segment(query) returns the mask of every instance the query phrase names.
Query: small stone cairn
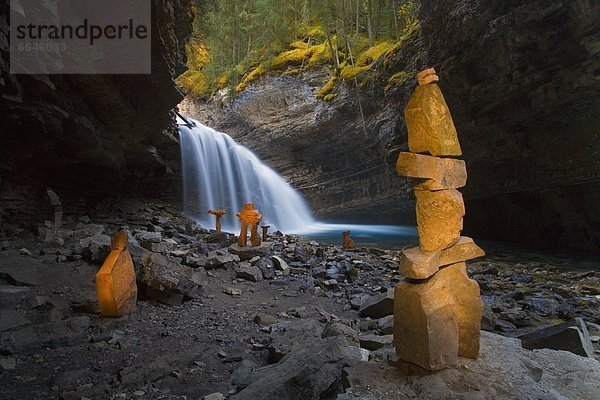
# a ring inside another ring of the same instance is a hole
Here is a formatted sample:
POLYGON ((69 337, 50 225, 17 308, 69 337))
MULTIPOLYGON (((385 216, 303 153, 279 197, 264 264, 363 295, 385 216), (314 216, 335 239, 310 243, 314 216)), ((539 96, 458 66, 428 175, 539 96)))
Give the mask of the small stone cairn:
POLYGON ((462 194, 456 189, 465 186, 467 177, 465 161, 455 158, 462 155, 455 127, 449 110, 440 89, 436 83, 439 79, 434 69, 428 69, 417 74, 419 83, 404 112, 408 130, 409 152, 400 152, 396 166, 397 174, 415 179, 416 215, 419 240, 419 247, 403 250, 400 262, 400 273, 407 278, 395 287, 394 306, 394 343, 398 358, 432 371, 442 369, 455 364, 458 357, 477 358, 479 351, 480 325, 483 309, 479 294, 479 284, 468 277, 465 261, 486 254, 470 238, 460 236, 465 210, 462 194))
POLYGON ((248 236, 247 237, 248 227, 250 227, 250 239, 251 245, 256 247, 261 245, 261 238, 258 233, 258 226, 263 216, 255 209, 253 203, 246 203, 243 210, 242 210, 236 214, 238 217, 242 225, 240 234, 237 243, 239 247, 246 247, 248 236))
POLYGON ((221 219, 223 215, 227 214, 227 210, 221 209, 212 209, 208 210, 208 214, 210 214, 215 215, 216 219, 215 224, 215 228, 216 234, 220 234, 222 231, 222 226, 221 219))

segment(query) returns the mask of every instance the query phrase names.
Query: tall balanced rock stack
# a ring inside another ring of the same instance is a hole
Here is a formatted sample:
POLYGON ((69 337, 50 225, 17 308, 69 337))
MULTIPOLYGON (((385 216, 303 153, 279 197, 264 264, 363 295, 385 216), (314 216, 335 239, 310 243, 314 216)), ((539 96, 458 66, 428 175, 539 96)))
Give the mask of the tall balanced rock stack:
POLYGON ((433 68, 417 74, 419 83, 404 112, 408 128, 409 152, 400 153, 396 167, 398 175, 416 178, 415 189, 419 247, 403 251, 400 263, 400 273, 408 279, 396 286, 394 310, 394 341, 398 358, 430 370, 439 370, 456 363, 458 355, 475 359, 479 353, 480 322, 483 310, 477 282, 468 278, 465 261, 485 254, 470 238, 460 236, 465 210, 462 195, 457 189, 466 185, 467 175, 465 161, 453 158, 462 155, 455 127, 442 93, 435 82, 440 81, 433 68))

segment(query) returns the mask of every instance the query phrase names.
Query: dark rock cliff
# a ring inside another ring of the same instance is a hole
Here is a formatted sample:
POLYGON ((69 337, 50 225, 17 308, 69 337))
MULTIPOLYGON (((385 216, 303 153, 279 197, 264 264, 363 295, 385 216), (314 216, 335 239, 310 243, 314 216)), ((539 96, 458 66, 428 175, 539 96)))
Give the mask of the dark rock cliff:
POLYGON ((155 195, 165 191, 172 193, 177 190, 170 180, 175 169, 179 168, 178 156, 179 152, 173 116, 170 112, 182 98, 175 86, 174 79, 185 67, 185 43, 191 32, 192 15, 191 0, 162 0, 152 2, 152 75, 9 75, 7 2, 1 0, 0 39, 0 52, 2 56, 0 64, 0 139, 0 219, 5 213, 5 219, 13 219, 37 212, 30 199, 39 197, 40 188, 51 187, 62 197, 84 197, 129 194, 155 195))
POLYGON ((325 219, 379 222, 406 222, 413 218, 413 204, 408 182, 395 176, 394 165, 398 152, 406 147, 406 132, 402 111, 416 83, 412 80, 386 93, 383 89, 387 77, 398 71, 414 72, 431 65, 440 72, 442 89, 453 114, 470 174, 468 185, 463 191, 467 202, 466 232, 481 238, 542 244, 552 246, 600 250, 600 128, 600 5, 594 0, 559 1, 555 0, 518 1, 504 0, 423 0, 421 10, 421 33, 398 53, 389 68, 380 67, 382 77, 359 90, 352 84, 343 84, 333 102, 325 103, 315 99, 314 95, 327 79, 328 71, 315 71, 298 76, 267 76, 250 87, 230 104, 185 102, 182 109, 231 134, 250 147, 303 191, 318 215, 325 219))

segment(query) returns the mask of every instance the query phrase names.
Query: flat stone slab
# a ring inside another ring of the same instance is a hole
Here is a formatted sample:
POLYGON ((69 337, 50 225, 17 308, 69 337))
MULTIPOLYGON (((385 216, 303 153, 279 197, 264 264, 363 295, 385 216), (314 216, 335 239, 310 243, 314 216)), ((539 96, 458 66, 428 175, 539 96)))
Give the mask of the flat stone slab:
POLYGON ((365 335, 359 335, 360 347, 371 351, 375 351, 380 349, 384 347, 390 346, 391 347, 393 343, 393 335, 379 335, 365 334, 365 335))
POLYGON ((271 251, 272 247, 272 242, 264 242, 257 246, 251 246, 241 247, 236 244, 229 246, 229 251, 230 253, 238 255, 242 261, 251 259, 257 256, 262 256, 269 255, 271 251))
POLYGON ((576 318, 561 324, 544 328, 519 337, 524 348, 532 350, 544 348, 568 351, 581 356, 593 358, 594 354, 594 349, 587 330, 586 323, 580 318, 576 318))
POLYGON ((472 238, 461 236, 456 244, 447 249, 436 252, 422 252, 419 247, 404 250, 401 252, 400 269, 400 274, 408 278, 415 279, 426 279, 430 277, 439 270, 440 267, 470 260, 479 257, 484 256, 485 252, 473 242, 472 238))
POLYGON ((359 311, 360 315, 364 317, 369 317, 374 319, 378 319, 394 313, 394 289, 390 289, 385 293, 379 295, 373 296, 362 304, 359 311))
POLYGON ((397 160, 396 167, 397 175, 426 180, 415 185, 415 190, 432 190, 455 189, 460 188, 465 186, 467 181, 467 173, 465 161, 457 159, 445 158, 441 158, 425 155, 406 152, 401 152, 397 160))

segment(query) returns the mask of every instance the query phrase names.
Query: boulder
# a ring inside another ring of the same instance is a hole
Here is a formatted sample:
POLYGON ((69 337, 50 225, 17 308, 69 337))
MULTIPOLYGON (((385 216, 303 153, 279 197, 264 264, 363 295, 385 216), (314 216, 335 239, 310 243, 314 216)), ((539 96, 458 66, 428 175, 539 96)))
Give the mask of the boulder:
MULTIPOLYGON (((136 238, 139 242, 140 246, 150 251, 158 252, 162 252, 162 248, 158 245, 160 245, 162 240, 162 236, 160 232, 143 232, 136 234, 136 238)), ((166 246, 162 245, 165 249, 166 251, 166 246)))
POLYGON ((394 319, 393 315, 391 315, 379 319, 378 321, 377 319, 377 328, 378 332, 382 335, 392 335, 393 333, 393 319, 394 319))
POLYGON ((14 329, 0 333, 0 353, 7 354, 12 354, 21 352, 25 350, 32 351, 38 349, 42 349, 46 347, 53 348, 65 346, 70 346, 82 343, 87 339, 91 321, 89 317, 85 316, 78 317, 35 325, 28 325, 18 329, 14 329))
POLYGON ((402 282, 395 287, 394 322, 394 343, 397 355, 400 359, 417 365, 425 369, 433 371, 443 369, 456 363, 458 356, 459 345, 458 322, 454 300, 447 284, 443 279, 436 279, 438 273, 424 283, 417 284, 402 282))
POLYGON ((104 234, 95 234, 95 235, 79 240, 79 250, 76 251, 83 256, 82 258, 94 264, 101 264, 111 251, 111 238, 104 234))
POLYGON ((227 268, 229 266, 240 261, 240 257, 236 254, 232 254, 222 251, 217 250, 209 253, 207 258, 208 260, 204 266, 207 269, 227 268))
POLYGON ((328 398, 334 398, 335 394, 342 391, 341 382, 341 371, 343 366, 353 361, 361 360, 361 353, 358 348, 349 346, 345 338, 341 336, 337 336, 315 341, 315 343, 299 343, 284 357, 276 364, 271 365, 258 369, 248 377, 249 385, 244 389, 230 398, 234 400, 272 400, 291 399, 304 400, 328 398))
POLYGON ((254 318, 254 322, 259 325, 263 327, 269 327, 277 323, 278 322, 277 318, 268 314, 262 313, 257 313, 254 318))
POLYGON ((465 209, 462 194, 455 189, 447 189, 449 190, 429 191, 415 190, 416 204, 416 218, 418 227, 419 245, 422 252, 434 252, 448 248, 458 241, 463 225, 463 217, 465 214, 465 209))
POLYGON ((236 268, 236 277, 248 280, 254 282, 262 281, 263 277, 261 270, 257 266, 252 266, 246 262, 242 262, 240 266, 236 268))
POLYGON ((256 263, 256 265, 261 271, 264 279, 273 279, 275 276, 275 265, 273 261, 272 261, 270 257, 261 257, 256 263))
POLYGON ((394 289, 389 289, 386 293, 374 296, 369 299, 363 303, 359 310, 359 314, 363 317, 369 317, 375 319, 381 318, 388 315, 392 315, 394 312, 394 289))
POLYGON ((432 190, 457 189, 465 186, 467 179, 466 162, 458 159, 432 157, 431 156, 406 152, 401 152, 397 160, 396 167, 397 175, 425 180, 414 185, 416 190, 432 190))
POLYGON ((281 257, 277 256, 272 256, 271 259, 273 261, 276 272, 275 271, 276 275, 289 275, 291 268, 281 257))
POLYGON ((393 335, 381 335, 365 334, 359 336, 360 343, 360 347, 371 351, 375 351, 387 346, 391 346, 393 343, 393 335))
POLYGON ((540 329, 525 335, 517 337, 521 340, 522 347, 531 350, 544 348, 568 351, 581 356, 593 358, 594 354, 594 349, 587 330, 585 322, 580 318, 576 318, 561 324, 540 329))
POLYGON ((354 345, 358 345, 360 341, 359 340, 359 336, 357 332, 349 326, 339 322, 328 325, 324 332, 323 337, 325 338, 330 337, 341 336, 345 337, 349 344, 354 345))
POLYGON ((206 243, 215 243, 219 244, 220 247, 227 247, 231 245, 236 242, 235 236, 222 232, 216 233, 216 232, 205 238, 206 243))
POLYGON ((434 156, 458 156, 462 155, 456 129, 449 110, 442 93, 437 84, 429 84, 417 86, 404 111, 405 118, 408 130, 408 138, 409 150, 414 153, 428 153, 434 156))
POLYGON ((308 262, 310 258, 314 255, 314 250, 311 246, 307 245, 297 245, 294 249, 294 260, 299 262, 306 263, 308 262))
POLYGON ((320 341, 324 332, 324 328, 318 321, 311 319, 296 319, 298 320, 280 322, 271 326, 271 335, 270 333, 271 342, 269 348, 270 362, 277 362, 296 347, 309 347, 314 345, 320 341))
POLYGON ((146 294, 155 299, 164 303, 173 305, 180 304, 185 297, 196 298, 200 296, 201 288, 201 284, 199 272, 188 267, 183 266, 176 260, 156 253, 146 252, 142 257, 139 280, 147 286, 146 294))

